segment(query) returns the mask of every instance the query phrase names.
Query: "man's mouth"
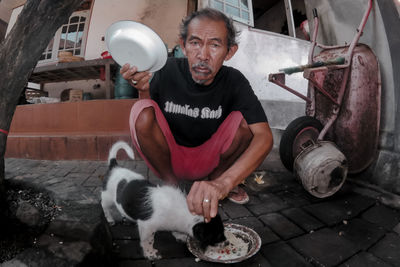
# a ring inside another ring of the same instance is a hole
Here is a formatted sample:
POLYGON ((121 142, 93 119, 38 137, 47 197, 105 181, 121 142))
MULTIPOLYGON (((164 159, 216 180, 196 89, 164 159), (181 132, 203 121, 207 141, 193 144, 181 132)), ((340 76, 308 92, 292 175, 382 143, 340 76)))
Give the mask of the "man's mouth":
POLYGON ((205 63, 199 62, 201 63, 196 63, 192 65, 192 69, 196 74, 205 76, 210 74, 211 72, 212 74, 212 69, 205 63))

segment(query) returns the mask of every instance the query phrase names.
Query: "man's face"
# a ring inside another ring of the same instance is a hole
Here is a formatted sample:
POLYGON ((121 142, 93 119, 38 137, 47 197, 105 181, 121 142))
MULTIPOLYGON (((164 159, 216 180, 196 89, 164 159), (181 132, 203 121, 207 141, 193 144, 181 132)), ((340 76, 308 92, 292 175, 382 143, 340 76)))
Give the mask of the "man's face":
POLYGON ((185 46, 182 39, 181 41, 181 46, 185 55, 188 59, 190 71, 193 79, 196 83, 207 85, 211 84, 222 65, 224 61, 229 59, 233 56, 237 49, 237 45, 233 46, 228 50, 227 37, 227 30, 223 21, 216 21, 205 18, 194 18, 188 26, 188 34, 185 46))

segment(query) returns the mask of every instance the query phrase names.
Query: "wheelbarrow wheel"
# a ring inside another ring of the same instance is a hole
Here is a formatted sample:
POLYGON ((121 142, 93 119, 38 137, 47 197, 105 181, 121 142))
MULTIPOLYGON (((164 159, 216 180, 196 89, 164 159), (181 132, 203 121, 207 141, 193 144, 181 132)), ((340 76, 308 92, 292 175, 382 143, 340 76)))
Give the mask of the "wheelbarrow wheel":
POLYGON ((323 127, 320 121, 312 117, 308 116, 304 116, 298 118, 294 120, 288 125, 283 134, 281 138, 279 149, 280 155, 281 160, 283 164, 289 171, 293 171, 293 167, 294 161, 297 156, 302 150, 303 148, 308 146, 317 140, 318 136, 321 131, 323 127))

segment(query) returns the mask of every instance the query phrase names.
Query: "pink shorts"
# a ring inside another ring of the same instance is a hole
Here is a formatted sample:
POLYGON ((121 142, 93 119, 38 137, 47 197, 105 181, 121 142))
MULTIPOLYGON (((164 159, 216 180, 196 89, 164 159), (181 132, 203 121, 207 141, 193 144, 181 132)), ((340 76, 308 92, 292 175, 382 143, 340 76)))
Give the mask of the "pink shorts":
POLYGON ((170 150, 171 161, 173 172, 179 179, 194 180, 205 178, 219 165, 220 157, 230 146, 243 118, 241 112, 237 111, 231 112, 211 138, 201 145, 196 147, 187 147, 177 144, 172 134, 168 124, 157 103, 150 99, 143 99, 136 102, 132 107, 129 120, 132 142, 142 158, 144 159, 149 167, 157 176, 161 178, 159 174, 143 154, 138 143, 135 128, 136 120, 141 111, 149 106, 154 108, 157 121, 165 137, 170 150))

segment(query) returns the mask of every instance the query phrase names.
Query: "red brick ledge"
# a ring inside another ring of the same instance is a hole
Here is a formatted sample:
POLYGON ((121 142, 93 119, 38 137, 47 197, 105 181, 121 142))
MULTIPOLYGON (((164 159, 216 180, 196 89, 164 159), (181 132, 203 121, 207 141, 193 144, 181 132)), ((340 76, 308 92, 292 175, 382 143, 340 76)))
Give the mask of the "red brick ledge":
POLYGON ((128 120, 131 107, 135 103, 136 99, 124 99, 122 100, 95 100, 76 102, 67 102, 59 103, 26 105, 18 106, 14 115, 7 142, 6 158, 21 158, 51 160, 106 160, 108 155, 108 151, 112 144, 120 139, 131 143, 130 137, 128 120))

